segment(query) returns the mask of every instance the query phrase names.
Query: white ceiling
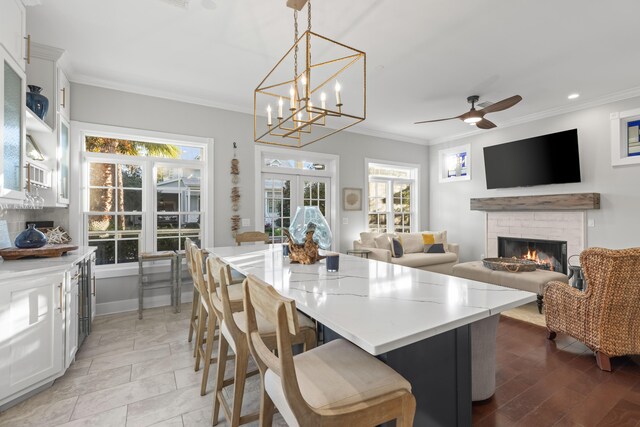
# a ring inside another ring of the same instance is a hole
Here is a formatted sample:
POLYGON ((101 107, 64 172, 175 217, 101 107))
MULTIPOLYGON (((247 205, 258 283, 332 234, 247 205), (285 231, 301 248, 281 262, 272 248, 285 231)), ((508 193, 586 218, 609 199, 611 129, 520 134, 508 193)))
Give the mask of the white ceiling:
MULTIPOLYGON (((525 99, 512 109, 486 116, 500 127, 610 98, 640 95, 640 2, 636 0, 603 1, 559 0, 313 0, 313 30, 367 52, 367 120, 351 129, 355 132, 395 135, 416 142, 438 142, 478 130, 458 120, 432 124, 412 125, 414 121, 454 116, 467 111, 466 96, 478 93, 484 101, 497 101, 518 93, 525 99), (570 102, 566 96, 575 91, 582 97, 570 102)), ((28 8, 28 28, 34 41, 65 49, 72 81, 103 85, 253 113, 253 89, 292 44, 292 10, 285 7, 285 0, 191 0, 188 9, 177 7, 167 0, 42 0, 42 5, 28 8)))

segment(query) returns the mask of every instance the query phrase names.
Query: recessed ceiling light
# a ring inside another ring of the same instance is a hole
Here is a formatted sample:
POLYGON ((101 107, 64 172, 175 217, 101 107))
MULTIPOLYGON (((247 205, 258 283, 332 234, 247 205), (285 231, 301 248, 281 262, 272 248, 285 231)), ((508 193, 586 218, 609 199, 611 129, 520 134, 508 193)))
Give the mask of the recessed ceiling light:
POLYGON ((569 95, 568 94, 568 99, 571 100, 576 99, 581 95, 578 93, 573 93, 569 95))

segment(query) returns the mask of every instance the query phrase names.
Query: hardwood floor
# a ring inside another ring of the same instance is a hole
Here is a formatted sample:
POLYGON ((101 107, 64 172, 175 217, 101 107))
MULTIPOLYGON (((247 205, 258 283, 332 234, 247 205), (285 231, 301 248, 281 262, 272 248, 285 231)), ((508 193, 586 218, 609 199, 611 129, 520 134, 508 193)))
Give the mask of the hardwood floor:
MULTIPOLYGON (((207 395, 202 397, 199 393, 201 372, 193 372, 192 345, 186 342, 190 306, 185 303, 181 314, 174 314, 169 307, 145 310, 143 320, 138 320, 136 312, 98 317, 94 324, 94 331, 81 348, 73 365, 53 386, 0 414, 0 426, 93 426, 207 426, 211 425, 212 377, 207 395)), ((497 342, 497 389, 493 398, 473 405, 473 425, 478 426, 640 426, 640 358, 617 358, 613 360, 613 373, 599 371, 591 353, 584 345, 560 334, 554 343, 546 340, 544 328, 502 316, 499 326, 497 342)), ((258 402, 259 385, 257 376, 249 380, 244 405, 246 411, 254 411, 258 402)), ((273 426, 286 425, 278 414, 273 426)), ((234 363, 230 363, 227 376, 231 375, 234 363)), ((220 425, 225 426, 224 418, 220 417, 220 425)), ((233 392, 230 387, 225 394, 233 392)))
POLYGON ((473 404, 473 426, 499 426, 640 426, 640 357, 625 357, 612 359, 613 373, 604 372, 597 368, 594 355, 586 346, 565 335, 559 334, 555 341, 546 340, 545 328, 502 316, 498 329, 497 346, 497 387, 495 395, 491 399, 473 404))

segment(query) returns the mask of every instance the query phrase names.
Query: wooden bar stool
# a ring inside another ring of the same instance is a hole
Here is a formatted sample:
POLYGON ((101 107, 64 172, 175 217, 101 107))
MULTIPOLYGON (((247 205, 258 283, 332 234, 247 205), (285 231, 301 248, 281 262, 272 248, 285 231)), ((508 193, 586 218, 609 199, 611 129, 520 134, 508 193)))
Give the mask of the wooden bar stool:
POLYGON ((203 273, 203 255, 201 250, 194 244, 191 245, 191 256, 193 265, 194 277, 198 287, 200 296, 196 337, 195 356, 195 363, 194 370, 199 371, 201 359, 204 363, 204 367, 201 391, 201 395, 205 395, 210 363, 216 363, 217 359, 212 357, 213 342, 217 337, 216 330, 218 321, 218 317, 211 303, 207 282, 203 273))
POLYGON ((260 426, 271 426, 275 405, 289 426, 375 426, 395 419, 397 426, 412 427, 415 413, 416 401, 411 392, 411 385, 399 374, 379 360, 344 339, 335 340, 309 351, 293 356, 291 337, 299 333, 300 327, 294 301, 278 294, 274 288, 250 274, 244 284, 244 302, 248 325, 248 344, 261 372, 262 382, 260 426), (272 352, 271 342, 265 341, 259 329, 259 316, 276 325, 277 333, 277 355, 272 352))
MULTIPOLYGON (((241 246, 242 243, 263 243, 267 244, 270 243, 269 235, 267 233, 256 231, 247 231, 249 232, 240 233, 236 234, 235 239, 237 246, 241 246)), ((245 276, 233 269, 231 269, 231 280, 227 283, 234 284, 242 284, 245 278, 245 276)))
POLYGON ((247 231, 249 232, 238 233, 235 237, 235 241, 239 247, 242 243, 248 243, 255 242, 253 243, 262 242, 267 244, 270 243, 269 237, 267 233, 256 231, 247 231))
POLYGON ((140 252, 138 259, 139 266, 138 283, 138 315, 139 319, 143 319, 143 305, 144 291, 154 289, 167 288, 171 288, 171 303, 176 313, 178 309, 176 305, 177 297, 176 262, 176 253, 173 251, 162 251, 160 252, 140 252), (170 260, 170 267, 169 278, 153 282, 146 282, 144 278, 149 278, 149 273, 145 273, 144 269, 146 263, 151 263, 164 260, 170 260))
MULTIPOLYGON (((195 244, 191 239, 187 238, 185 240, 185 257, 188 271, 193 282, 193 296, 190 319, 188 337, 188 342, 192 342, 194 332, 196 332, 198 328, 198 315, 200 304, 200 294, 197 281, 195 278, 193 267, 193 260, 191 254, 191 246, 195 244)), ((196 352, 194 347, 194 358, 196 352)))
MULTIPOLYGON (((218 361, 218 357, 212 357, 213 351, 214 340, 220 338, 220 333, 216 334, 216 328, 222 324, 223 314, 222 302, 219 295, 220 290, 218 285, 220 282, 215 280, 215 271, 213 272, 207 267, 206 276, 202 274, 205 269, 204 256, 205 250, 199 251, 195 247, 197 252, 193 252, 192 258, 194 259, 194 273, 200 282, 199 286, 201 290, 201 303, 199 327, 197 335, 196 356, 196 363, 195 370, 198 371, 200 367, 200 362, 202 359, 204 365, 203 374, 201 382, 201 395, 205 395, 208 381, 208 377, 210 366, 218 361)), ((234 310, 242 310, 242 287, 239 283, 238 285, 225 286, 225 290, 231 297, 234 310)), ((225 361, 227 356, 225 352, 225 361)))
MULTIPOLYGON (((211 257, 207 260, 209 272, 219 271, 218 278, 223 311, 220 329, 218 360, 214 400, 212 424, 217 425, 220 406, 222 406, 224 414, 231 427, 235 427, 258 420, 260 413, 241 415, 245 383, 247 377, 257 374, 258 370, 247 373, 249 354, 247 336, 246 315, 240 311, 242 307, 237 305, 237 301, 232 300, 230 292, 231 286, 225 286, 231 275, 231 267, 218 258, 211 257), (230 346, 235 356, 235 362, 234 379, 225 381, 226 356, 230 346), (230 407, 223 394, 223 388, 234 383, 234 393, 230 407)), ((312 320, 301 314, 296 312, 296 320, 300 326, 299 330, 290 340, 292 344, 304 344, 304 351, 316 347, 316 332, 315 325, 312 320)), ((276 329, 275 325, 258 316, 257 329, 265 343, 269 343, 271 349, 276 349, 276 329)), ((216 280, 211 275, 208 280, 216 280)))

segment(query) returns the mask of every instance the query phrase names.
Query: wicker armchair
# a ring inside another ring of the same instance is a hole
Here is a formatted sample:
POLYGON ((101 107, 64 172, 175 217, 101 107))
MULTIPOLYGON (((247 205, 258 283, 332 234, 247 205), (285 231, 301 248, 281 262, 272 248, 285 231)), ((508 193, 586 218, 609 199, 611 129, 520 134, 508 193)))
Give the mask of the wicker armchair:
POLYGON ((557 332, 568 334, 584 343, 595 352, 597 364, 602 370, 611 371, 610 357, 636 354, 640 354, 640 258, 640 248, 613 250, 598 248, 591 248, 582 252, 580 259, 587 283, 586 291, 582 292, 564 283, 558 282, 550 282, 544 292, 545 315, 549 339, 554 339, 557 332))

